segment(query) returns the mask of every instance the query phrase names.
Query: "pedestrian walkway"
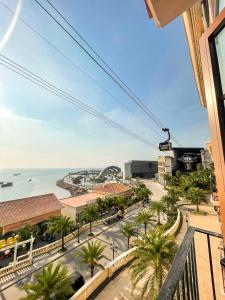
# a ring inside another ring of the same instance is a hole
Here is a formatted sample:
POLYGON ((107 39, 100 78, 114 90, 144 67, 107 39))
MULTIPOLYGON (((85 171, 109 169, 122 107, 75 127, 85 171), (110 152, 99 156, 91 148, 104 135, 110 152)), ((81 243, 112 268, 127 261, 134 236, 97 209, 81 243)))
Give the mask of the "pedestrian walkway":
MULTIPOLYGON (((180 244, 185 236, 187 230, 187 226, 194 226, 220 233, 220 225, 217 219, 216 213, 211 205, 207 206, 200 206, 200 210, 206 212, 208 215, 197 215, 192 212, 197 208, 191 205, 181 206, 181 210, 183 217, 183 222, 180 231, 176 237, 177 244, 180 244), (186 223, 186 216, 188 221, 186 223)), ((141 300, 140 291, 140 285, 133 291, 130 279, 131 268, 126 268, 103 289, 95 298, 97 300, 103 300, 107 299, 112 300, 120 300, 124 299, 129 300, 141 300)), ((206 237, 199 234, 197 234, 195 238, 197 267, 199 278, 199 288, 201 295, 200 300, 206 300, 213 299, 212 296, 211 281, 210 276, 208 254, 206 237)), ((219 252, 218 248, 221 242, 218 239, 212 238, 211 241, 213 261, 214 272, 216 287, 217 299, 221 299, 220 294, 221 270, 219 264, 219 252)))

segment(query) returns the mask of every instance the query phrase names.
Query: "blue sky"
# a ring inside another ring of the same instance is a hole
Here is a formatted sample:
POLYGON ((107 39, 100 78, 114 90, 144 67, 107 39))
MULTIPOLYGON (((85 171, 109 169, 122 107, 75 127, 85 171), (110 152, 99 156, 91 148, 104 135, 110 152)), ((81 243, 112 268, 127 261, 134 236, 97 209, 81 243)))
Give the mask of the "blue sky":
MULTIPOLYGON (((181 19, 177 19, 163 29, 158 29, 152 20, 148 19, 144 1, 128 0, 105 1, 101 0, 88 1, 84 0, 52 0, 77 29, 143 101, 171 131, 184 146, 203 146, 209 138, 206 110, 200 106, 192 71, 187 45, 181 19)), ((0 168, 43 167, 98 167, 113 164, 122 165, 124 161, 135 159, 155 159, 159 153, 156 148, 152 148, 106 125, 93 117, 43 90, 1 66, 0 67, 0 168)), ((14 60, 85 102, 114 120, 145 138, 157 146, 158 142, 163 139, 160 130, 88 57, 37 5, 33 0, 22 0, 20 16, 54 44, 79 66, 89 73, 106 89, 138 115, 137 118, 101 89, 89 78, 72 65, 18 20, 8 41, 1 50, 1 53, 14 60), (144 123, 156 130, 157 134, 149 129, 144 123)), ((12 15, 0 4, 0 44, 12 20, 12 15)), ((0 0, 15 11, 19 0, 0 0)), ((46 6, 45 0, 40 0, 46 6)))

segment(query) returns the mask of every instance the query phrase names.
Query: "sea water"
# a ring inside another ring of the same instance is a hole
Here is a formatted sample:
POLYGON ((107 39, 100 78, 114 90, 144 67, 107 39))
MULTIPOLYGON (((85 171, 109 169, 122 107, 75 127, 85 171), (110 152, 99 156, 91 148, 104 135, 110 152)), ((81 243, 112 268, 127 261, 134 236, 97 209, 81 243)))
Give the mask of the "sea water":
POLYGON ((81 169, 5 169, 0 171, 0 181, 7 182, 13 182, 13 187, 8 187, 0 188, 0 201, 14 200, 27 197, 50 193, 54 193, 59 199, 69 197, 70 193, 66 190, 60 188, 56 185, 56 181, 62 178, 70 172, 75 172, 81 169), (20 175, 14 176, 15 173, 20 173, 20 175))

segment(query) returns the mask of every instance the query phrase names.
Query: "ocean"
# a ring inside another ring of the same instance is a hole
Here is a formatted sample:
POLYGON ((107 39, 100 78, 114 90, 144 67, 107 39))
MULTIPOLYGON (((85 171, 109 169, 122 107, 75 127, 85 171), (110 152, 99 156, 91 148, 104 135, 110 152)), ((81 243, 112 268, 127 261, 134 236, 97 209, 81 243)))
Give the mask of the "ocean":
POLYGON ((0 171, 0 181, 7 182, 13 182, 13 186, 11 187, 0 188, 0 202, 5 201, 12 200, 38 195, 50 193, 54 193, 59 199, 62 198, 69 197, 70 193, 67 191, 56 186, 56 181, 69 173, 69 172, 81 170, 79 169, 5 169, 0 171), (17 176, 14 176, 15 173, 21 173, 17 176), (28 181, 29 178, 32 181, 28 181))

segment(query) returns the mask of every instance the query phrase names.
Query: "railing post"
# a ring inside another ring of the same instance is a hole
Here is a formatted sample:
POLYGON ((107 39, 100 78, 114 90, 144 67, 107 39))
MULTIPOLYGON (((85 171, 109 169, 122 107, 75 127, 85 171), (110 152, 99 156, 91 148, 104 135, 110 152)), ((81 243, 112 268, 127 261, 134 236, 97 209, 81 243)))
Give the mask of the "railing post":
POLYGON ((194 266, 195 282, 195 287, 196 287, 195 291, 196 295, 196 299, 199 300, 199 294, 198 281, 198 277, 197 268, 196 259, 195 244, 194 237, 193 239, 193 245, 192 243, 193 249, 193 254, 194 266))
POLYGON ((213 299, 216 300, 215 284, 214 279, 214 275, 213 270, 212 259, 211 248, 210 237, 208 233, 207 235, 208 251, 209 257, 210 269, 211 279, 212 287, 213 295, 213 299))

